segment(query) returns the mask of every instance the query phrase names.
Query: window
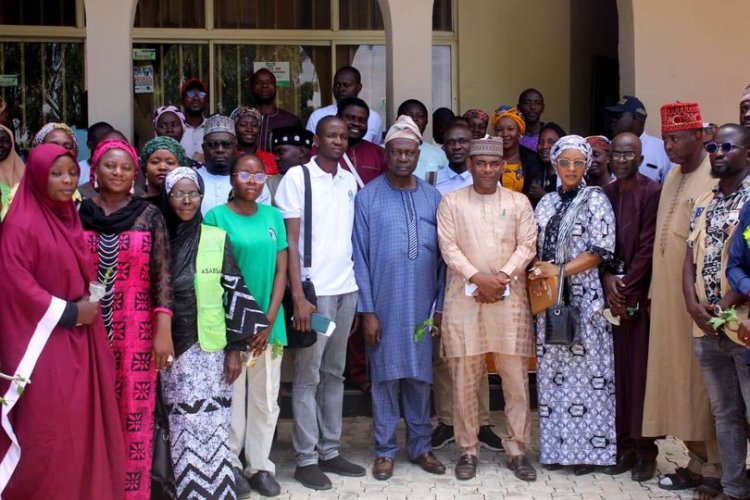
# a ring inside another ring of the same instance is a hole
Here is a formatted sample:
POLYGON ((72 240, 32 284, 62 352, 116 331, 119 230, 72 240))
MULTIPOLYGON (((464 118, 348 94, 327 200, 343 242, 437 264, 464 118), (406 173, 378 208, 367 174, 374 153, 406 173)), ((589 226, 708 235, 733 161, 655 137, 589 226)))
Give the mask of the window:
POLYGON ((134 26, 152 28, 205 28, 205 7, 204 0, 138 0, 134 26))
POLYGON ((0 9, 0 24, 11 25, 24 25, 67 26, 76 27, 76 0, 4 0, 0 9))
MULTIPOLYGON (((377 0, 338 0, 339 4, 339 15, 340 29, 345 30, 383 30, 384 28, 381 11, 377 0)), ((452 4, 451 0, 434 0, 433 7, 433 31, 452 31, 452 4)))
POLYGON ((215 0, 215 10, 214 15, 217 28, 246 29, 326 29, 331 29, 331 11, 330 0, 279 0, 275 1, 261 0, 215 0))
POLYGON ((10 77, 9 86, 0 87, 0 94, 11 106, 17 146, 22 151, 28 150, 34 133, 45 123, 51 121, 63 122, 81 128, 86 127, 86 117, 84 85, 84 51, 82 42, 65 43, 51 42, 0 42, 0 74, 10 77))

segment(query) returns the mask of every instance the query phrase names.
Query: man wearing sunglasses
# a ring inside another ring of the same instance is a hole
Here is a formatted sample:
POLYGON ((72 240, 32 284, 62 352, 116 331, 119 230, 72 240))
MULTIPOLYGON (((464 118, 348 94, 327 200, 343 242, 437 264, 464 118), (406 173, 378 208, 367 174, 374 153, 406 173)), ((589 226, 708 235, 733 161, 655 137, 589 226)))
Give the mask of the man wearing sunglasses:
MULTIPOLYGON (((204 167, 198 170, 205 184, 205 190, 201 210, 204 215, 213 207, 227 203, 231 189, 230 177, 231 167, 236 155, 237 142, 234 121, 230 118, 216 113, 207 118, 203 126, 205 131, 202 146, 204 161, 204 167)), ((269 188, 265 184, 257 203, 270 204, 271 198, 269 188)))
POLYGON ((184 131, 181 143, 185 151, 187 157, 202 162, 203 156, 202 144, 205 131, 204 127, 205 123, 204 113, 207 107, 208 101, 208 87, 204 82, 197 78, 193 77, 184 82, 180 91, 182 105, 186 121, 184 125, 184 131))
POLYGON ((708 155, 703 146, 703 121, 698 104, 674 102, 661 107, 662 133, 665 150, 671 161, 678 166, 671 170, 663 183, 657 216, 652 268, 649 350, 642 434, 649 437, 672 435, 684 441, 689 453, 690 459, 687 465, 661 477, 659 487, 669 490, 681 490, 718 484, 720 469, 715 433, 700 366, 694 354, 688 333, 693 327, 682 292, 682 277, 691 217, 694 213, 696 199, 717 183, 711 176, 711 167, 708 155))
POLYGON ((725 310, 736 304, 743 304, 736 313, 741 321, 747 319, 748 311, 744 297, 732 289, 727 279, 726 268, 733 239, 743 237, 739 219, 740 211, 750 197, 750 131, 738 124, 726 124, 719 128, 713 141, 704 145, 710 159, 712 177, 719 179, 718 185, 697 199, 694 208, 683 273, 683 289, 688 310, 693 318, 693 350, 702 370, 705 386, 713 415, 722 469, 721 486, 727 498, 750 498, 750 481, 746 476, 745 463, 747 451, 747 424, 745 416, 750 400, 750 374, 745 363, 745 342, 738 337, 737 325, 726 324, 717 328, 708 323, 715 318, 721 318, 725 310))

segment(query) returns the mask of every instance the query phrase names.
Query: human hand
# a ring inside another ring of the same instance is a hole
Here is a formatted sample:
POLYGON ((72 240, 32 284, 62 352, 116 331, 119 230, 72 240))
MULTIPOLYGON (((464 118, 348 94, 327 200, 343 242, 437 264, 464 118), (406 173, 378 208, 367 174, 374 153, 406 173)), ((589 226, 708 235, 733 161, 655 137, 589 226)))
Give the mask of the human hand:
POLYGON ((85 297, 76 302, 77 310, 77 314, 76 325, 89 325, 93 323, 97 316, 98 312, 98 303, 89 302, 88 297, 85 297))
POLYGON ((381 325, 377 317, 374 313, 364 313, 362 316, 362 327, 364 339, 368 346, 373 347, 377 346, 381 340, 381 325))
POLYGON ((625 306, 625 296, 620 291, 620 289, 625 287, 624 283, 621 279, 614 275, 609 273, 605 273, 603 279, 604 290, 610 307, 614 309, 615 306, 625 306))
POLYGON ((436 337, 436 338, 441 336, 442 318, 442 313, 438 312, 434 312, 432 318, 432 324, 431 333, 432 337, 436 337))
POLYGON ((296 330, 303 332, 311 332, 311 314, 318 309, 303 296, 302 298, 293 300, 294 304, 294 314, 293 325, 296 330))
POLYGON ((708 322, 712 317, 710 310, 706 308, 712 306, 705 304, 699 304, 697 303, 688 307, 688 311, 696 325, 705 333, 708 335, 715 336, 719 333, 713 329, 708 322))
POLYGON ((241 373, 242 367, 241 352, 236 350, 230 350, 225 353, 224 370, 224 380, 226 384, 231 384, 238 378, 241 373))
POLYGON ((157 371, 171 366, 174 360, 174 349, 171 334, 171 329, 164 327, 162 323, 159 323, 154 338, 154 345, 152 354, 157 371))
POLYGON ((274 325, 270 325, 262 330, 258 333, 250 338, 248 343, 248 347, 251 352, 257 357, 258 357, 264 352, 268 345, 273 326, 274 325))

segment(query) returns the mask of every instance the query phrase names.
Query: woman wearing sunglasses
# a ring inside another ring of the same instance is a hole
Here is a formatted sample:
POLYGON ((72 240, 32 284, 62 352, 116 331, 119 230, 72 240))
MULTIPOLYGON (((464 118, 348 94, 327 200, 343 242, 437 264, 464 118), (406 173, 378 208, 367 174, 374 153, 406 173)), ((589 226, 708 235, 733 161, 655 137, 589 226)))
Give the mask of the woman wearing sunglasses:
POLYGON ((226 232, 203 224, 200 208, 204 187, 199 175, 189 167, 178 167, 167 174, 164 180, 161 202, 169 235, 171 263, 171 282, 175 300, 171 332, 175 359, 161 374, 162 394, 169 412, 170 443, 178 498, 192 498, 199 496, 227 499, 236 498, 230 452, 227 446, 231 405, 232 384, 241 373, 240 351, 245 350, 251 336, 269 324, 245 285, 226 232))
POLYGON ((287 243, 285 227, 281 212, 274 207, 258 203, 267 178, 262 161, 256 155, 246 154, 238 157, 231 163, 230 174, 233 197, 227 204, 215 207, 206 214, 206 223, 224 229, 229 235, 240 269, 249 289, 268 318, 270 326, 258 332, 250 343, 249 361, 234 384, 229 443, 240 495, 248 492, 250 487, 264 496, 277 496, 281 488, 275 478, 275 465, 269 459, 273 436, 279 414, 278 397, 283 346, 287 343, 283 312, 281 304, 286 283, 287 265, 287 243), (244 446, 246 467, 242 470, 239 455, 244 446))
POLYGON ((592 161, 592 149, 584 138, 576 135, 563 136, 551 149, 551 160, 561 181, 561 187, 541 199, 535 211, 539 231, 537 243, 538 257, 531 271, 530 293, 539 293, 544 280, 538 279, 559 275, 563 267, 566 282, 565 302, 574 309, 575 333, 572 345, 551 345, 546 342, 545 313, 538 314, 537 321, 538 388, 540 433, 540 461, 549 471, 570 464, 575 475, 591 474, 597 466, 615 464, 616 453, 613 343, 610 325, 603 315, 604 295, 598 272, 598 265, 612 257, 615 245, 615 217, 609 201, 601 188, 585 185, 584 176, 592 161))

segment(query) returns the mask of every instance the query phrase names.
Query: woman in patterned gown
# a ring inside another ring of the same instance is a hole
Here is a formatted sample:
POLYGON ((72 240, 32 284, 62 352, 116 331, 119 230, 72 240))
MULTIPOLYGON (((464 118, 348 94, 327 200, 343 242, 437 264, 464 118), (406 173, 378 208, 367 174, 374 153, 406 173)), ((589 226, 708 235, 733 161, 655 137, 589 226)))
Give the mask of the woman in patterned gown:
POLYGON ((247 348, 246 340, 268 326, 269 322, 248 290, 237 262, 227 233, 221 229, 204 225, 200 209, 203 187, 199 175, 190 167, 178 167, 167 175, 163 183, 162 204, 170 237, 172 286, 175 295, 172 334, 176 358, 173 365, 162 374, 162 389, 169 420, 171 452, 176 480, 177 498, 184 499, 202 497, 227 499, 236 498, 229 437, 233 384, 242 371, 240 351, 247 348), (204 311, 212 309, 206 302, 206 298, 214 300, 224 317, 211 337, 206 326, 204 311), (215 249, 218 266, 208 263, 205 256, 215 249), (215 277, 205 279, 210 269, 215 277))
POLYGON ((174 355, 171 336, 172 297, 168 237, 164 219, 158 208, 132 194, 138 161, 135 151, 127 142, 118 139, 102 141, 93 153, 91 170, 92 186, 99 191, 97 195, 83 202, 80 209, 91 265, 100 282, 106 283, 106 292, 100 303, 106 331, 115 357, 116 375, 115 386, 125 440, 126 466, 125 499, 150 499, 150 474, 152 461, 154 413, 157 371, 166 367, 174 355))
MULTIPOLYGON (((565 267, 567 303, 576 309, 575 339, 572 346, 550 345, 545 344, 545 313, 537 316, 537 376, 540 426, 540 462, 548 469, 555 469, 565 465, 573 465, 576 476, 591 473, 596 465, 615 464, 616 450, 613 342, 610 325, 603 315, 605 300, 598 272, 598 265, 612 256, 615 243, 615 219, 610 203, 601 188, 586 186, 583 177, 591 162, 592 152, 587 142, 580 136, 570 135, 560 139, 552 148, 551 160, 562 183, 561 187, 541 199, 535 211, 538 227, 538 259, 533 265, 542 272, 531 279, 559 275, 561 265, 565 267)), ((542 281, 530 281, 531 293, 538 293, 542 281)))

